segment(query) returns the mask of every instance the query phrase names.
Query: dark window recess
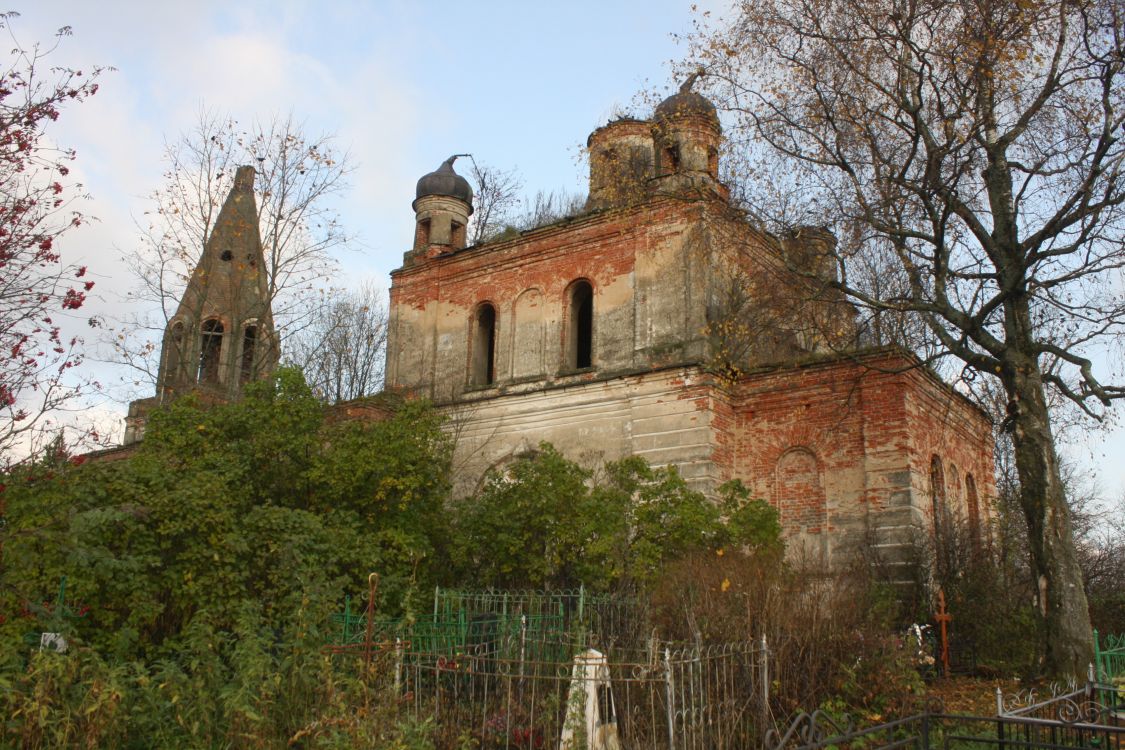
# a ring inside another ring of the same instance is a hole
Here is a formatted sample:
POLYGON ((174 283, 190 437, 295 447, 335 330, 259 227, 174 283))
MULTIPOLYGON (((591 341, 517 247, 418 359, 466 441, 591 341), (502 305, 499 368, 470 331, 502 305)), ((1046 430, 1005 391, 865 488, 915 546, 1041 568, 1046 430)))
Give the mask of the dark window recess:
POLYGON ((198 375, 198 382, 203 383, 217 383, 219 379, 219 367, 224 327, 220 321, 212 319, 203 322, 201 329, 201 344, 198 375))
POLYGON ((940 457, 933 455, 931 461, 930 478, 932 498, 932 510, 934 519, 936 529, 944 519, 946 511, 946 491, 943 465, 940 457))
POLYGON ((496 315, 495 310, 490 304, 483 304, 478 309, 474 326, 471 357, 472 361, 471 381, 473 385, 489 385, 495 381, 495 337, 496 315))
POLYGON ((592 341, 593 297, 592 288, 588 282, 581 281, 574 284, 571 290, 569 303, 568 358, 567 365, 573 369, 592 367, 592 341))
POLYGON ((678 172, 680 167, 680 155, 678 146, 668 146, 663 149, 663 157, 662 172, 666 175, 678 172))
POLYGON ((181 322, 177 322, 172 326, 171 333, 171 345, 167 354, 165 377, 172 380, 182 377, 180 370, 184 354, 184 324, 181 322))
POLYGON ((975 480, 972 474, 967 474, 965 479, 966 491, 966 502, 971 539, 974 545, 979 545, 981 540, 981 525, 979 501, 975 484, 975 480))
POLYGON ((431 226, 430 219, 424 219, 419 221, 416 228, 415 247, 423 247, 429 244, 431 226))
POLYGON ((256 326, 247 326, 244 333, 241 363, 240 378, 240 382, 245 383, 254 377, 255 370, 255 362, 257 335, 257 330, 256 326))
POLYGON ((233 256, 231 250, 224 250, 220 256, 221 260, 228 261, 232 260, 233 256))

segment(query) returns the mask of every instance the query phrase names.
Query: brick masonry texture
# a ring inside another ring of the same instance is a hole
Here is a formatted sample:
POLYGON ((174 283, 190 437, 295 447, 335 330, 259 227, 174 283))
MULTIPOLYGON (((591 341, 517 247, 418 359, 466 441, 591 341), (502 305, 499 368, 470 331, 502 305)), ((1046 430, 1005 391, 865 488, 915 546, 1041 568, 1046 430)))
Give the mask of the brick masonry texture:
MULTIPOLYGON (((943 514, 984 517, 995 494, 990 424, 980 411, 903 352, 857 348, 854 310, 831 289, 833 237, 815 228, 781 239, 761 233, 730 205, 707 154, 717 140, 717 122, 690 114, 654 125, 638 119, 610 125, 591 136, 591 198, 585 213, 517 236, 473 246, 416 244, 392 276, 387 386, 431 399, 446 412, 457 438, 454 494, 465 497, 478 486, 485 474, 549 441, 572 458, 589 463, 639 454, 655 465, 674 465, 695 487, 712 495, 725 480, 738 479, 778 508, 790 548, 841 564, 862 545, 892 562, 905 560, 912 533, 932 527, 936 493, 943 514), (664 143, 697 155, 689 171, 664 143), (582 288, 593 292, 590 321, 582 324, 582 288), (575 358, 583 335, 588 338, 589 364, 575 358), (627 170, 614 160, 613 148, 623 148, 631 160, 627 170), (935 456, 942 469, 942 487, 933 487, 935 456)), ((431 211, 418 219, 423 240, 439 216, 431 211)), ((446 218, 455 223, 466 214, 466 205, 446 218)))

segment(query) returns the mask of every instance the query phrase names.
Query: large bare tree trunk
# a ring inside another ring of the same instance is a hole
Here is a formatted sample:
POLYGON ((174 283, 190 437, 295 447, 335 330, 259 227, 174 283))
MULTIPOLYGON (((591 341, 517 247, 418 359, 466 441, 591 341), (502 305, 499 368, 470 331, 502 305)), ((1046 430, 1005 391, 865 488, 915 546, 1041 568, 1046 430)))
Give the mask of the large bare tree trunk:
POLYGON ((1001 377, 1009 397, 1009 418, 1020 485, 1020 502, 1028 527, 1032 569, 1037 584, 1039 612, 1043 620, 1044 656, 1043 670, 1047 674, 1082 679, 1094 655, 1087 602, 1070 526, 1070 518, 1053 439, 1040 370, 1036 357, 1012 352, 1005 362, 1001 377))

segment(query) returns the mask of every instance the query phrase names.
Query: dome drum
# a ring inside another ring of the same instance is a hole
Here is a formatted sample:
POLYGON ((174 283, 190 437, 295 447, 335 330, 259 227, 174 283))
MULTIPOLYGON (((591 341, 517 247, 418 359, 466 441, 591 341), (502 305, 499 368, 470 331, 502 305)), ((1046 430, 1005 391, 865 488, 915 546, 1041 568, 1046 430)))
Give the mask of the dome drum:
POLYGON ((413 250, 408 254, 408 258, 430 257, 450 249, 460 249, 466 246, 468 220, 472 213, 473 192, 466 179, 454 171, 453 164, 459 155, 454 155, 442 163, 438 169, 423 176, 417 183, 415 199, 412 204, 416 217, 416 229, 413 250))

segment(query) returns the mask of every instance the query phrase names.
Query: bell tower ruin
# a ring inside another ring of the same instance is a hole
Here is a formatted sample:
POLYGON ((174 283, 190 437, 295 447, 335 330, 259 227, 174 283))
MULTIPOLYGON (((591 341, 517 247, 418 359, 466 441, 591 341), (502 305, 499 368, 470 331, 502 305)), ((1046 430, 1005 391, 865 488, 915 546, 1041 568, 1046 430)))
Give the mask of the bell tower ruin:
POLYGON ((205 399, 218 401, 238 399, 245 384, 272 374, 279 360, 279 349, 273 322, 265 261, 258 225, 258 215, 253 189, 255 170, 244 165, 237 170, 233 186, 226 199, 174 315, 169 320, 164 333, 155 397, 131 402, 126 420, 125 446, 142 439, 147 416, 155 408, 189 392, 197 392, 205 399))

